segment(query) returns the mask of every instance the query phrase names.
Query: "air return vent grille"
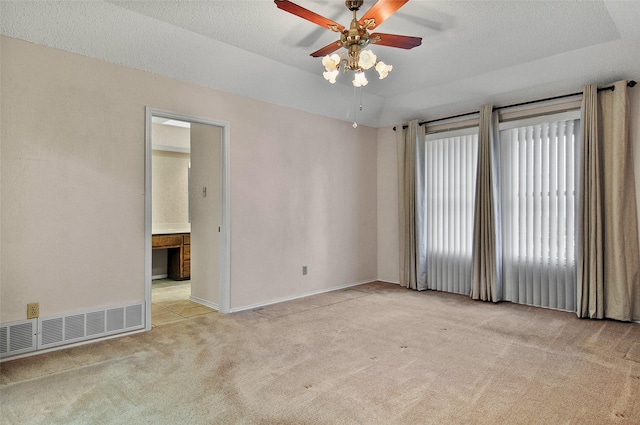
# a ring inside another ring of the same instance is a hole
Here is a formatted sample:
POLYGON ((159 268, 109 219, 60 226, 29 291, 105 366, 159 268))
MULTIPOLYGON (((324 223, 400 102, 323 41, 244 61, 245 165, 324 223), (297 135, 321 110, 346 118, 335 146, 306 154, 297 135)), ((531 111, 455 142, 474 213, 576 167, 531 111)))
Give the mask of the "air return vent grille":
POLYGON ((87 336, 92 336, 101 334, 105 333, 105 315, 103 311, 96 312, 86 313, 87 336))
POLYGON ((0 324, 0 358, 6 358, 30 352, 126 332, 143 329, 145 321, 145 307, 144 303, 138 303, 91 311, 34 319, 23 321, 0 324))
POLYGON ((143 322, 143 315, 142 304, 138 304, 136 305, 132 305, 125 308, 125 316, 126 320, 125 327, 130 328, 140 326, 142 326, 143 322))
POLYGON ((63 340, 63 318, 55 318, 42 321, 41 328, 41 333, 45 336, 41 338, 41 345, 49 345, 59 343, 63 340))
POLYGON ((109 332, 120 329, 124 329, 124 308, 113 308, 115 309, 110 309, 106 311, 107 315, 107 332, 109 332))
POLYGON ((31 319, 26 321, 14 322, 0 325, 0 358, 21 354, 36 350, 37 338, 37 319, 31 319))
POLYGON ((69 316, 65 318, 65 340, 74 340, 80 338, 82 338, 86 335, 85 330, 85 314, 79 314, 77 315, 69 316))
POLYGON ((135 304, 61 316, 41 318, 40 334, 38 340, 38 349, 44 349, 62 345, 139 329, 144 328, 144 304, 135 304))

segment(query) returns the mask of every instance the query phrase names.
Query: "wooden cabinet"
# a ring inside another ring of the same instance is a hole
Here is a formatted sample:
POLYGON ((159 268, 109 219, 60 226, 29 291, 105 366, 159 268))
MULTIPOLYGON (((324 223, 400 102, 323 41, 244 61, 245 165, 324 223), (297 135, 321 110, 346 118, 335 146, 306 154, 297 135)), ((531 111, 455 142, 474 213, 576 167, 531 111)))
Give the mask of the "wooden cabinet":
POLYGON ((183 234, 170 234, 166 235, 152 235, 152 249, 158 249, 179 248, 183 243, 183 234))
POLYGON ((185 234, 183 236, 183 240, 182 261, 181 259, 182 268, 181 273, 182 279, 190 279, 190 257, 191 259, 190 250, 190 234, 185 234))
POLYGON ((190 233, 181 233, 179 234, 158 234, 152 236, 152 249, 167 249, 168 253, 168 261, 167 265, 169 278, 176 280, 184 280, 190 278, 190 233))

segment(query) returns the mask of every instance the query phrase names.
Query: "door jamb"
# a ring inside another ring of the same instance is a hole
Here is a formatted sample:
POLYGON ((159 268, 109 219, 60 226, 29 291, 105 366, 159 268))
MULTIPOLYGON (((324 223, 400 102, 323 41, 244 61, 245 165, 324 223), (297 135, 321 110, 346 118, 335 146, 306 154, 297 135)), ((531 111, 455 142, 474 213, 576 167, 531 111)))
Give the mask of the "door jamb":
POLYGON ((152 227, 152 149, 151 130, 152 116, 154 116, 216 126, 222 128, 222 151, 221 155, 222 169, 222 200, 221 223, 221 236, 219 266, 219 312, 224 313, 230 313, 231 274, 230 259, 231 254, 230 243, 230 156, 229 152, 230 130, 230 124, 224 121, 214 120, 148 107, 144 108, 146 113, 145 124, 145 173, 144 196, 144 222, 145 230, 144 255, 145 260, 144 282, 146 311, 145 326, 146 330, 151 330, 151 299, 152 253, 151 245, 152 227))

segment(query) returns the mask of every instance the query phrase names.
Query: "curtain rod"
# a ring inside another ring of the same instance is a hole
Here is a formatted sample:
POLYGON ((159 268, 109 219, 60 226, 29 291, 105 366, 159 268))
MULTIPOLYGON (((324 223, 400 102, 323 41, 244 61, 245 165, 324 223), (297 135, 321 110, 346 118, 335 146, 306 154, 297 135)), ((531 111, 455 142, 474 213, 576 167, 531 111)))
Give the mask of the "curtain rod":
MULTIPOLYGON (((582 95, 582 91, 574 93, 556 96, 535 100, 513 104, 495 107, 493 110, 498 110, 544 102, 547 101, 554 100, 582 95)), ((478 114, 479 110, 478 111, 470 112, 431 120, 418 122, 420 126, 436 122, 478 114)), ((613 91, 616 87, 613 85, 601 88, 598 88, 598 92, 603 91, 613 91)), ((637 83, 633 79, 627 83, 627 87, 635 87, 637 83)), ((407 124, 402 126, 403 129, 408 128, 407 124)), ((392 127, 395 132, 397 127, 392 127)))

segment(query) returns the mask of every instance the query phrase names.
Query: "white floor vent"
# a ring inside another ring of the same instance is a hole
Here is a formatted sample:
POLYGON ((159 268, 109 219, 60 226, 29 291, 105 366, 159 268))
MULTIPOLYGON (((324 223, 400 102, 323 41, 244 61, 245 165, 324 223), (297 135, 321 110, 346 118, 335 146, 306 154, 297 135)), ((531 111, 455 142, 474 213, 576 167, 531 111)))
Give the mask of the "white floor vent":
POLYGON ((124 306, 61 316, 40 318, 40 330, 38 338, 38 349, 44 349, 57 346, 110 335, 144 328, 144 312, 143 303, 124 306))
POLYGON ((0 325, 0 358, 12 356, 25 353, 36 350, 37 345, 37 319, 30 319, 30 320, 8 323, 0 325))

